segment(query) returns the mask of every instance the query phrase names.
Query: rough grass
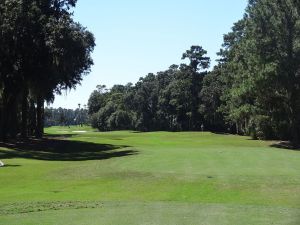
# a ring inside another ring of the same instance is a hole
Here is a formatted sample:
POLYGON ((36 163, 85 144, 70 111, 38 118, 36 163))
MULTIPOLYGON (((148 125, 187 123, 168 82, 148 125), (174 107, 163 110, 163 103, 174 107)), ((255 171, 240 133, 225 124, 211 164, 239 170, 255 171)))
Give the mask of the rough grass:
POLYGON ((0 224, 112 224, 116 225, 153 224, 171 225, 198 224, 208 225, 229 224, 258 224, 265 225, 270 224, 295 225, 300 224, 300 151, 281 149, 270 147, 273 142, 253 141, 246 137, 208 133, 187 132, 181 133, 159 132, 144 133, 125 131, 101 133, 95 132, 89 127, 53 127, 47 129, 48 137, 42 141, 36 141, 29 143, 19 143, 0 147, 0 157, 8 166, 0 169, 0 224), (86 133, 77 133, 78 130, 86 130, 86 133))

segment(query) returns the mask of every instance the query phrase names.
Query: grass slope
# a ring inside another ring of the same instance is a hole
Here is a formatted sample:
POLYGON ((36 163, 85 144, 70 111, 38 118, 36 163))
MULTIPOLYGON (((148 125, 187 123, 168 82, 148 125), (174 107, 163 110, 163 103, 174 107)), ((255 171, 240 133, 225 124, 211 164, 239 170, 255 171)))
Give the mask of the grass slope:
POLYGON ((203 224, 207 225, 246 224, 265 225, 270 224, 295 225, 300 224, 300 152, 269 147, 272 142, 252 141, 245 137, 207 133, 187 132, 180 133, 160 132, 144 133, 125 131, 101 133, 95 132, 90 127, 78 128, 53 127, 46 130, 50 139, 29 145, 7 146, 0 148, 0 157, 8 166, 0 169, 0 224, 75 224, 98 224, 131 225, 138 224, 187 225, 203 224), (87 133, 79 133, 78 130, 85 130, 87 133))

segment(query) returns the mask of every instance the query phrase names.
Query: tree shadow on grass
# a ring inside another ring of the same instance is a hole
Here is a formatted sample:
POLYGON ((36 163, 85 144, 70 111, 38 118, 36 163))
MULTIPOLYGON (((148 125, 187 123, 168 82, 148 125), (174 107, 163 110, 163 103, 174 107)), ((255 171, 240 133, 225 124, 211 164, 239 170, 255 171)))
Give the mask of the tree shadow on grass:
POLYGON ((40 140, 35 139, 31 139, 26 141, 17 141, 13 143, 0 143, 0 147, 7 148, 5 149, 0 149, 0 159, 21 158, 42 160, 55 161, 74 161, 97 160, 101 160, 108 159, 116 157, 123 157, 128 156, 135 155, 139 152, 129 149, 130 146, 122 145, 101 144, 88 142, 70 140, 60 139, 58 138, 65 138, 64 135, 52 137, 47 137, 40 140))
POLYGON ((20 167, 21 165, 5 164, 3 167, 0 168, 14 167, 20 167))
POLYGON ((65 139, 73 137, 78 136, 78 134, 46 134, 44 140, 45 138, 48 139, 46 138, 51 139, 65 139))
POLYGON ((274 148, 286 149, 287 150, 300 151, 300 146, 293 145, 291 142, 287 141, 280 141, 282 142, 275 143, 271 145, 270 146, 274 148))
POLYGON ((227 132, 217 131, 212 131, 213 134, 224 135, 235 135, 227 132))

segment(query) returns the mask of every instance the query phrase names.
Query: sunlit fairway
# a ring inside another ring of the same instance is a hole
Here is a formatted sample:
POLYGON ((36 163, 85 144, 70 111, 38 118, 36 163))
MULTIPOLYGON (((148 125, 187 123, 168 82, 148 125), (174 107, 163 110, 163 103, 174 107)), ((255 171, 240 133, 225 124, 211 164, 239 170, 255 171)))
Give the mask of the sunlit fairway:
POLYGON ((222 135, 205 132, 184 132, 180 133, 160 132, 143 133, 126 131, 99 133, 88 127, 54 127, 46 129, 49 139, 42 142, 35 142, 29 146, 25 144, 0 148, 0 159, 8 165, 0 169, 0 224, 43 225, 51 224, 64 225, 70 224, 137 225, 145 224, 162 225, 228 225, 243 225, 247 224, 260 225, 300 225, 300 152, 272 147, 272 142, 254 141, 248 138, 230 135, 222 135))

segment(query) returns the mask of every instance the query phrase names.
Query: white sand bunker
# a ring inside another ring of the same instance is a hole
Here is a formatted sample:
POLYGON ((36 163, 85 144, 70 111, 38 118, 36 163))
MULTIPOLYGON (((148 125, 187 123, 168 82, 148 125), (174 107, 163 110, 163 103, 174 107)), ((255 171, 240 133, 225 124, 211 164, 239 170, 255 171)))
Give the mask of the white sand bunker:
POLYGON ((71 132, 78 133, 86 133, 88 131, 84 131, 78 130, 80 131, 73 131, 71 132))
POLYGON ((6 166, 5 165, 0 159, 0 167, 6 166))

